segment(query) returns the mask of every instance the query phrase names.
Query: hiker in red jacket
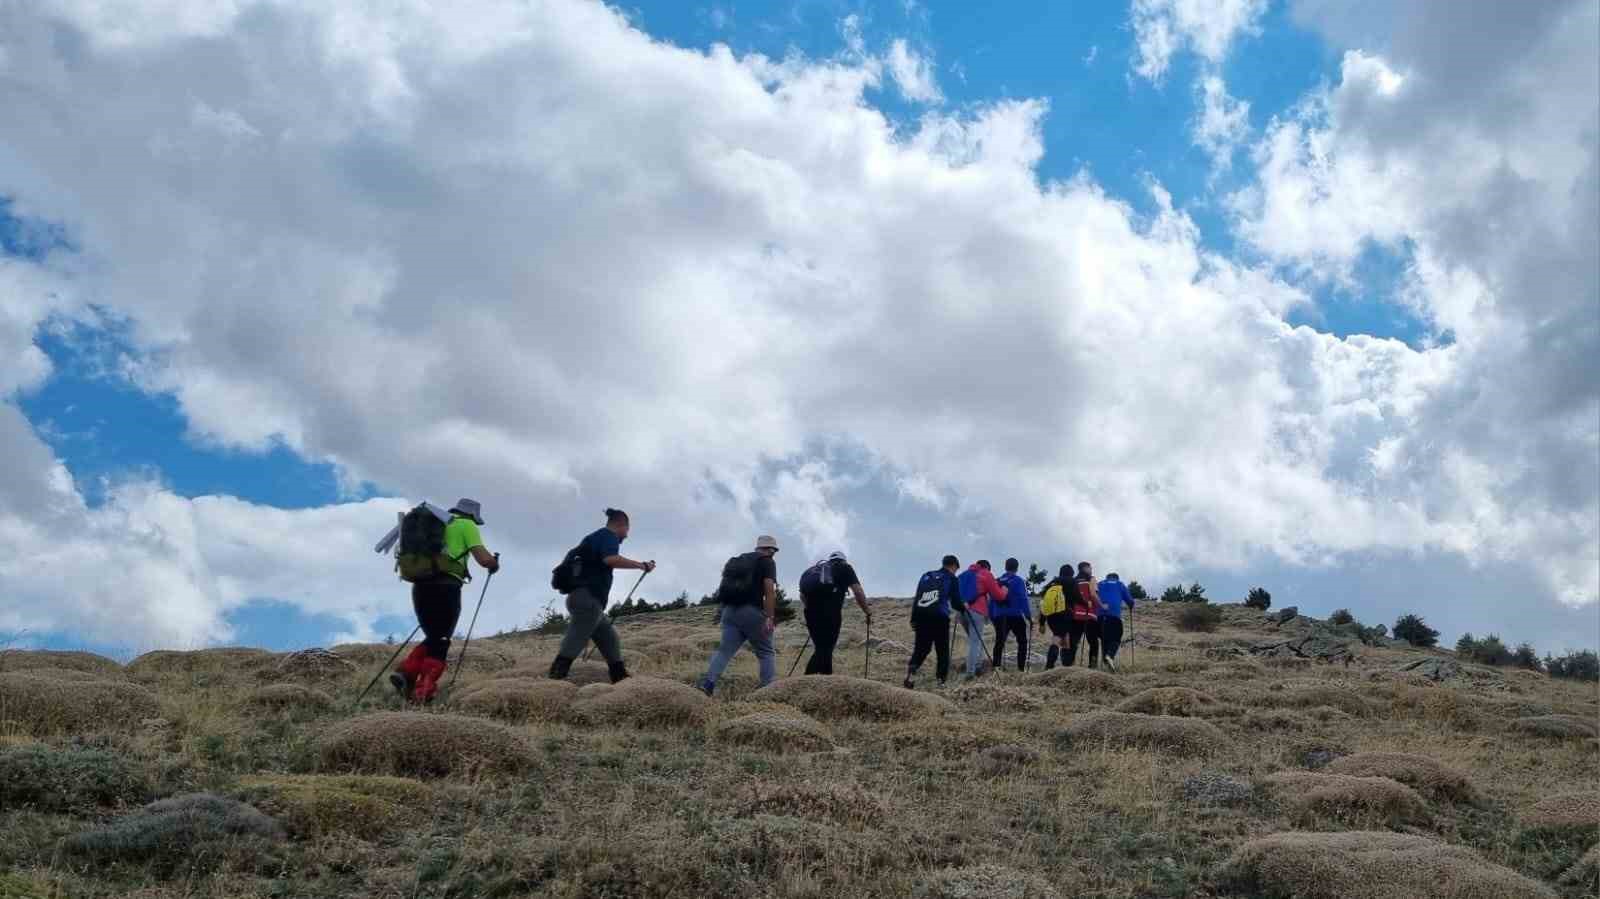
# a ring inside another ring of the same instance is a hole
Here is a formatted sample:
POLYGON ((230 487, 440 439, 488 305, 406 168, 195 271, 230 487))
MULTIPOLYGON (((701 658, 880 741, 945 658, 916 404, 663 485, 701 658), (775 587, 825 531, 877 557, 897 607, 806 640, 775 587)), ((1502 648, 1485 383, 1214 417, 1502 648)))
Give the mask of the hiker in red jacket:
POLYGON ((959 576, 958 582, 967 610, 961 619, 967 635, 966 677, 970 679, 983 673, 988 654, 985 643, 984 624, 989 614, 991 601, 998 603, 1006 601, 1008 594, 1007 589, 999 584, 993 574, 989 560, 978 560, 959 576))
POLYGON ((1101 630, 1099 621, 1100 603, 1097 585, 1089 562, 1083 561, 1078 564, 1078 574, 1074 581, 1077 592, 1071 605, 1072 620, 1069 624, 1068 634, 1069 642, 1064 667, 1073 667, 1080 639, 1087 638, 1089 646, 1088 664, 1091 669, 1098 669, 1101 630))

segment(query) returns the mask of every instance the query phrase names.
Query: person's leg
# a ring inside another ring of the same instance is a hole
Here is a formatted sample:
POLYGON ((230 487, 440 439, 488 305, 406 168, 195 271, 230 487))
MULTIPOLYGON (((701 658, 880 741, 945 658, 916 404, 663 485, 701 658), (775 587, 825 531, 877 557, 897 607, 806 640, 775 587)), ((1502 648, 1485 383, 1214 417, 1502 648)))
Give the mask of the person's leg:
POLYGON ((942 685, 946 683, 949 674, 951 633, 949 617, 944 617, 937 620, 934 627, 933 639, 936 656, 936 679, 942 685))
POLYGON ((585 588, 580 588, 568 594, 565 603, 568 615, 568 622, 548 676, 553 679, 565 679, 572 664, 584 650, 604 614, 604 605, 585 588))
POLYGON ((963 616, 963 626, 966 631, 967 638, 966 657, 966 671, 969 677, 978 675, 981 671, 984 635, 977 615, 969 611, 967 615, 963 616))
POLYGON ((425 637, 425 656, 421 661, 412 694, 412 700, 425 703, 432 700, 437 691, 438 682, 447 669, 447 653, 451 643, 450 638, 459 620, 461 609, 461 584, 454 581, 428 584, 418 611, 425 637))
POLYGON ((914 637, 914 642, 912 654, 908 663, 907 674, 904 685, 909 688, 914 685, 914 679, 920 666, 926 658, 933 645, 933 633, 927 621, 913 621, 914 637))
POLYGON ((1069 668, 1074 666, 1079 643, 1083 633, 1083 623, 1074 618, 1068 621, 1068 645, 1063 666, 1069 668))
POLYGON ((1007 618, 997 618, 993 621, 995 628, 995 642, 992 654, 993 663, 997 671, 1003 669, 1003 656, 1007 633, 1007 618))
POLYGON ((1100 622, 1098 620, 1085 622, 1085 636, 1089 645, 1089 668, 1098 669, 1100 646, 1100 622))
POLYGON ((825 673, 821 670, 822 647, 819 635, 821 628, 821 601, 813 601, 805 604, 802 611, 803 619, 808 635, 813 646, 812 654, 805 667, 804 674, 809 675, 825 673))
POLYGON ((776 680, 776 651, 771 634, 765 633, 765 613, 762 607, 757 605, 740 606, 734 617, 738 628, 756 656, 758 661, 760 685, 764 687, 776 680))
POLYGON ((1123 631, 1123 623, 1120 618, 1106 617, 1101 620, 1101 630, 1102 654, 1104 658, 1113 660, 1117 657, 1120 647, 1123 631))
POLYGON ((823 661, 820 666, 822 674, 830 675, 834 673, 833 666, 834 654, 837 647, 842 629, 842 603, 830 603, 824 610, 824 623, 825 631, 820 650, 823 656, 823 661))
POLYGON ((614 684, 629 676, 621 652, 619 635, 609 616, 602 614, 591 634, 591 639, 607 663, 610 680, 614 684))
POLYGON ((1028 632, 1027 619, 1023 617, 1013 617, 1011 620, 1018 646, 1018 672, 1026 671, 1028 655, 1028 632))
POLYGON ((744 636, 737 623, 736 607, 723 605, 721 609, 721 639, 718 647, 711 658, 707 673, 701 680, 701 689, 709 695, 713 693, 717 681, 744 641, 744 636))

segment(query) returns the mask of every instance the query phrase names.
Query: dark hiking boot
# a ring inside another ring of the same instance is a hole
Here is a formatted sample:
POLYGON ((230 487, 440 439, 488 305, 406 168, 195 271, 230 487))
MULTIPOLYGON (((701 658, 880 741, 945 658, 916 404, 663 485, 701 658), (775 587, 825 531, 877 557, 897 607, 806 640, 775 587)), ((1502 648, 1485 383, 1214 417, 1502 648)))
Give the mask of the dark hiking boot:
POLYGON ((409 699, 413 686, 411 682, 402 674, 396 672, 389 674, 389 681, 401 699, 405 700, 409 699))
POLYGON ((704 681, 701 681, 696 687, 709 698, 714 698, 714 685, 704 681))
POLYGON ((566 679, 569 673, 574 660, 573 658, 567 657, 557 656, 553 661, 548 674, 549 679, 558 680, 566 679))
POLYGON ((903 687, 907 689, 915 689, 915 684, 913 679, 911 676, 907 676, 903 682, 903 687))
POLYGON ((629 677, 629 673, 626 668, 623 661, 608 663, 608 672, 611 684, 615 684, 629 677))

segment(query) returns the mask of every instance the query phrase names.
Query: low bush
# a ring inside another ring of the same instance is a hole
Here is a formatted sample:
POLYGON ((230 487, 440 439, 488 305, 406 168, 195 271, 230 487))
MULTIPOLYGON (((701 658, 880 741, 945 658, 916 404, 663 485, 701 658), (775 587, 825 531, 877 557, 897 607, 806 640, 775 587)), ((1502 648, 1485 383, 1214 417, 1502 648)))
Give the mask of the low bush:
POLYGON ((1591 835, 1600 830, 1600 790, 1587 790, 1553 795, 1541 800, 1532 806, 1522 817, 1523 824, 1530 829, 1541 830, 1551 830, 1591 835))
POLYGON ((889 727, 884 734, 896 751, 902 753, 912 753, 921 758, 969 759, 975 754, 992 745, 1015 742, 1019 735, 1013 728, 988 722, 954 717, 944 719, 928 718, 909 721, 889 727))
POLYGON ((773 711, 759 711, 715 723, 710 732, 713 739, 723 743, 777 752, 810 752, 831 750, 835 745, 831 734, 823 724, 796 710, 790 709, 788 713, 773 711))
POLYGON ((427 777, 484 773, 516 773, 526 770, 532 759, 529 747, 519 736, 503 726, 482 719, 427 712, 385 712, 362 716, 342 722, 323 733, 316 743, 321 765, 325 771, 427 777))
POLYGON ((835 823, 856 829, 876 826, 889 817, 890 809, 887 803, 863 787, 813 783, 773 783, 756 780, 741 791, 736 814, 740 817, 774 815, 812 819, 828 823, 835 823))
POLYGON ((923 876, 914 887, 911 896, 915 899, 1059 899, 1063 894, 1048 876, 1034 871, 990 863, 979 863, 969 866, 945 868, 923 876))
POLYGON ((199 650, 158 650, 146 653, 136 658, 127 665, 126 671, 136 678, 147 679, 173 675, 220 672, 234 673, 243 672, 253 673, 261 668, 275 664, 278 658, 275 654, 261 649, 241 647, 219 647, 199 650))
POLYGON ((682 683, 643 676, 635 676, 624 680, 602 695, 579 702, 572 708, 573 714, 591 723, 630 728, 660 728, 693 727, 704 723, 710 717, 711 702, 700 690, 682 683))
POLYGON ((874 681, 839 675, 814 675, 781 679, 752 693, 751 700, 778 702, 796 707, 815 718, 826 721, 857 719, 872 721, 895 721, 948 714, 955 706, 947 699, 874 681))
POLYGON ((1315 899, 1341 899, 1356 895, 1368 899, 1503 899, 1514 896, 1524 899, 1556 899, 1556 894, 1543 884, 1485 860, 1474 851, 1426 837, 1389 832, 1353 831, 1336 833, 1285 832, 1248 841, 1231 857, 1223 876, 1224 886, 1242 895, 1315 899))
POLYGON ((1205 755, 1219 750, 1227 744, 1227 739, 1217 727, 1205 721, 1195 719, 1108 711, 1096 711, 1074 718, 1058 734, 1058 742, 1074 748, 1104 746, 1119 748, 1132 747, 1199 755, 1205 755))
POLYGON ((1374 706, 1365 699, 1346 688, 1327 684, 1317 684, 1298 687, 1285 691, 1277 701, 1282 704, 1302 708, 1312 708, 1324 706, 1335 708, 1355 717, 1367 717, 1375 712, 1374 706))
POLYGON ((260 708, 283 710, 318 711, 331 708, 334 700, 324 692, 296 684, 280 683, 262 687, 254 691, 246 700, 249 705, 260 708))
POLYGON ((959 687, 948 694, 950 698, 960 704, 978 712, 993 711, 1012 713, 1029 713, 1039 711, 1045 707, 1045 701, 1038 696, 1025 690, 996 683, 992 680, 974 680, 959 687))
POLYGON ((559 722, 565 718, 578 697, 579 688, 570 682, 545 679, 513 678, 499 678, 478 683, 458 693, 452 700, 452 706, 462 712, 485 715, 517 723, 532 721, 547 723, 559 722))
POLYGON ((1267 786, 1281 802, 1298 814, 1302 824, 1319 822, 1330 819, 1346 825, 1383 825, 1394 826, 1425 821, 1428 817, 1425 803, 1413 789, 1387 777, 1365 777, 1309 772, 1282 772, 1266 778, 1267 786))
POLYGON ((38 811, 61 812, 146 802, 150 797, 152 784, 143 766, 122 754, 94 748, 73 748, 55 749, 41 745, 24 745, 0 751, 0 809, 31 808, 38 811))
POLYGON ((234 796, 280 821, 297 837, 317 838, 349 834, 365 840, 380 839, 432 804, 433 792, 427 785, 415 780, 394 777, 301 775, 246 778, 235 791, 234 796))
POLYGON ((1587 850, 1582 857, 1562 873, 1559 879, 1561 884, 1585 889, 1590 896, 1600 894, 1600 843, 1587 850))
POLYGON ((1099 701, 1108 701, 1126 696, 1130 689, 1115 677, 1103 671, 1077 667, 1059 667, 1049 670, 1025 674, 1021 680, 1024 685, 1030 687, 1047 687, 1053 690, 1099 701))
POLYGON ((1468 803, 1476 799, 1478 791, 1467 776, 1451 769, 1428 757, 1410 754, 1387 752, 1364 752, 1342 757, 1332 762, 1324 769, 1329 773, 1363 777, 1386 777, 1410 786, 1426 797, 1468 803))
POLYGON ((248 804, 206 793, 196 793, 158 801, 106 824, 63 839, 58 846, 64 858, 94 863, 129 862, 164 865, 187 860, 197 867, 207 867, 217 861, 239 842, 281 840, 285 834, 279 823, 248 804))
POLYGON ((1207 694, 1186 687, 1157 687, 1140 692, 1119 703, 1115 708, 1122 712, 1183 717, 1204 717, 1217 714, 1223 709, 1222 703, 1207 694))
POLYGON ((0 720, 14 722, 29 733, 38 736, 66 733, 79 733, 130 727, 159 713, 159 705, 155 695, 142 687, 120 680, 63 681, 22 671, 0 674, 0 720))
POLYGON ((1567 715, 1546 715, 1519 719, 1511 723, 1511 729, 1516 732, 1538 737, 1557 739, 1590 739, 1600 736, 1600 730, 1593 721, 1579 716, 1567 715))
POLYGON ((1223 612, 1221 608, 1205 602, 1188 601, 1179 611, 1176 623, 1178 630, 1186 632, 1214 632, 1223 621, 1223 612))
POLYGON ((123 674, 123 666, 113 660, 93 653, 78 651, 41 650, 0 650, 0 673, 41 669, 64 669, 105 676, 119 676, 123 674))

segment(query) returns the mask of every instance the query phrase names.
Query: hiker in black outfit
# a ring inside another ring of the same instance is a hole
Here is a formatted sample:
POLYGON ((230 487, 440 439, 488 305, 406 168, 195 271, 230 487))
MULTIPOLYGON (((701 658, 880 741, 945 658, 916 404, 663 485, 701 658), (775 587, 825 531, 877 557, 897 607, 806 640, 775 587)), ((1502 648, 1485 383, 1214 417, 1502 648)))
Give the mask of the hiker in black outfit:
POLYGON ((911 623, 915 634, 914 645, 903 686, 909 689, 914 688, 917 671, 931 649, 936 653, 936 679, 942 687, 948 680, 950 645, 950 615, 952 608, 959 614, 966 614, 966 609, 958 583, 959 560, 953 555, 946 555, 942 561, 942 568, 926 572, 919 580, 913 604, 911 623))
POLYGON ((804 673, 830 675, 833 671, 833 655, 842 625, 842 606, 847 593, 852 593, 870 628, 872 614, 856 572, 842 551, 836 551, 806 570, 799 581, 804 618, 814 649, 804 673))

